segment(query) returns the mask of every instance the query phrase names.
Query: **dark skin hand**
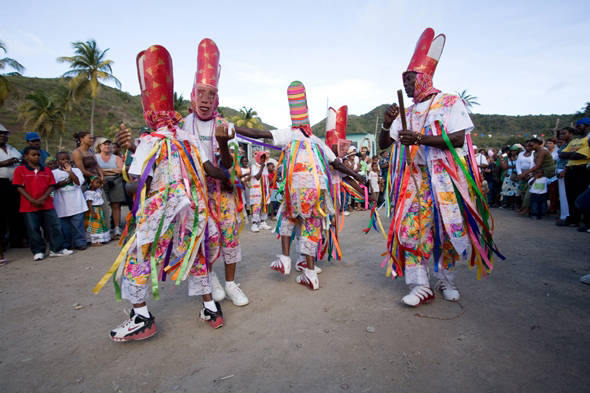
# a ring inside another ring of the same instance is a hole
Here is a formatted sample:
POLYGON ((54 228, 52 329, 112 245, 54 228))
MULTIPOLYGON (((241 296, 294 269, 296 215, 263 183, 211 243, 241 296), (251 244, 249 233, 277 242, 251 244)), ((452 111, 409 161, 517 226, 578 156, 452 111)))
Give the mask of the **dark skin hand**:
POLYGON ((60 182, 56 183, 56 188, 61 188, 66 186, 71 183, 73 183, 76 185, 80 185, 79 178, 75 175, 69 162, 63 162, 63 164, 59 158, 58 159, 58 160, 62 166, 62 169, 68 173, 69 177, 60 182))
POLYGON ((54 185, 52 185, 48 187, 48 188, 42 196, 36 199, 31 197, 22 186, 17 186, 17 189, 19 193, 23 196, 34 206, 39 208, 43 207, 45 201, 49 196, 54 189, 54 185))
POLYGON ((16 158, 9 158, 9 159, 1 161, 0 162, 0 167, 5 167, 12 166, 20 161, 16 158))
POLYGON ((131 133, 123 123, 120 124, 120 129, 117 133, 114 138, 116 143, 119 145, 121 149, 127 149, 135 153, 136 147, 132 140, 131 133))

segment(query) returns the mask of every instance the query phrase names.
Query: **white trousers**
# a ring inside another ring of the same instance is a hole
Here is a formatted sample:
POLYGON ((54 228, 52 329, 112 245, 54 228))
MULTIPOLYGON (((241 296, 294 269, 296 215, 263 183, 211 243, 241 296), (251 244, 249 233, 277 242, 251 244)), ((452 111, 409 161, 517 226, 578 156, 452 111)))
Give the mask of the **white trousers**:
MULTIPOLYGON (((140 285, 132 283, 125 277, 122 278, 122 298, 128 300, 133 304, 138 304, 143 302, 146 300, 149 284, 140 285)), ((200 276, 189 275, 187 279, 188 283, 188 296, 199 296, 211 293, 211 287, 208 275, 200 276)))

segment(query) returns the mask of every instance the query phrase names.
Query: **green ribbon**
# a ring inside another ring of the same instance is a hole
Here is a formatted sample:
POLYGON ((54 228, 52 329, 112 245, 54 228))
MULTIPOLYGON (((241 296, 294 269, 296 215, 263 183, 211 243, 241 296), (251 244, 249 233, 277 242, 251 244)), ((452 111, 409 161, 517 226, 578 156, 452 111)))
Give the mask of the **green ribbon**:
MULTIPOLYGON (((158 275, 156 261, 156 252, 159 238, 161 234, 166 216, 165 211, 161 218, 153 241, 151 246, 150 261, 151 275, 152 293, 155 300, 159 299, 158 279, 158 275)), ((166 138, 168 172, 172 174, 171 163, 172 152, 169 138, 166 138)), ((162 197, 162 205, 160 209, 164 210, 168 201, 170 186, 170 182, 168 182, 162 197)))

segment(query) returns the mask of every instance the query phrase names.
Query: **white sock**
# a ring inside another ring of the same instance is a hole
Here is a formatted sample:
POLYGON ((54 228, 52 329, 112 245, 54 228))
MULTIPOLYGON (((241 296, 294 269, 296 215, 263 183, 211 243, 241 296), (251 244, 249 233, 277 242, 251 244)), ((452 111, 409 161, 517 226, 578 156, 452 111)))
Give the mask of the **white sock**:
POLYGON ((225 285, 226 288, 230 286, 234 285, 234 281, 227 281, 226 280, 225 285))
POLYGON ((140 315, 146 318, 150 318, 150 315, 148 310, 147 305, 145 305, 141 307, 134 307, 134 311, 136 315, 140 315))
POLYGON ((213 312, 217 312, 217 308, 214 301, 212 300, 210 301, 204 301, 204 307, 213 312))

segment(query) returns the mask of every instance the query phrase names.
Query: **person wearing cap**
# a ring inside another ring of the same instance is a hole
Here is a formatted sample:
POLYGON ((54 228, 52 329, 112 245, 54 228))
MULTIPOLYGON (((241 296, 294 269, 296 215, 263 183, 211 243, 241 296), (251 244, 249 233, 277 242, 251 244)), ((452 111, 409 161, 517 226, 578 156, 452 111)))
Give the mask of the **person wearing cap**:
POLYGON ((570 215, 565 222, 569 225, 576 225, 581 224, 580 231, 585 231, 590 225, 590 217, 584 217, 582 224, 581 221, 581 212, 575 203, 576 199, 587 189, 590 184, 590 172, 586 168, 587 164, 590 163, 590 147, 587 139, 588 131, 590 128, 590 118, 584 118, 577 121, 576 127, 573 131, 573 138, 564 150, 559 153, 559 158, 568 160, 565 173, 565 185, 570 215))
POLYGON ((397 105, 393 104, 386 110, 379 139, 381 150, 394 144, 391 173, 393 183, 400 186, 391 193, 390 202, 393 209, 393 217, 388 240, 388 274, 403 275, 411 291, 401 299, 404 305, 415 307, 434 299, 434 293, 430 285, 428 264, 434 261, 435 288, 439 290, 445 300, 456 301, 461 297, 455 284, 454 265, 459 260, 476 262, 479 275, 491 271, 493 241, 491 237, 492 222, 485 198, 481 191, 481 185, 469 134, 474 127, 463 102, 457 95, 445 94, 433 86, 432 78, 443 50, 446 38, 441 34, 435 37, 433 29, 427 27, 418 41, 408 68, 402 75, 403 84, 407 95, 413 99, 414 104, 401 114, 397 105), (470 207, 464 217, 459 204, 460 199, 470 207), (475 175, 470 174, 463 161, 466 156, 475 175), (483 237, 484 241, 474 235, 474 231, 483 237), (406 121, 402 122, 401 116, 405 116, 406 121))
POLYGON ((34 147, 40 151, 41 155, 41 165, 46 165, 46 160, 51 156, 50 153, 42 149, 41 148, 41 139, 40 135, 36 132, 27 132, 25 135, 25 140, 28 146, 30 146, 34 147))
POLYGON ((112 222, 114 226, 113 233, 113 238, 118 239, 121 234, 120 222, 121 218, 121 206, 126 200, 122 174, 123 163, 123 159, 112 152, 112 143, 109 139, 102 137, 95 138, 94 148, 96 160, 104 175, 104 181, 103 190, 106 197, 106 201, 110 206, 112 222))
POLYGON ((0 123, 0 202, 3 206, 0 210, 0 263, 5 263, 4 250, 4 241, 7 230, 9 232, 11 248, 22 244, 24 236, 24 222, 22 217, 19 212, 19 203, 20 197, 18 191, 12 184, 15 169, 21 161, 23 155, 19 151, 8 143, 8 138, 10 131, 0 123), (19 227, 18 223, 22 224, 19 227))

